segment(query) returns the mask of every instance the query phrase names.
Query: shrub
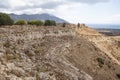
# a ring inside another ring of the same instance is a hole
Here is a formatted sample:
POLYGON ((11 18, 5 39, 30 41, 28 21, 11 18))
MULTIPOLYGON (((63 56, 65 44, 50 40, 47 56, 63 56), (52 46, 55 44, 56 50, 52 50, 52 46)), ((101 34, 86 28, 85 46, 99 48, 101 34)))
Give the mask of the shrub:
POLYGON ((50 24, 50 20, 45 20, 45 21, 44 25, 47 26, 51 25, 50 24))
POLYGON ((99 64, 99 65, 101 68, 104 64, 104 59, 100 58, 97 58, 97 60, 99 64))
POLYGON ((51 25, 56 26, 56 22, 53 20, 51 20, 51 25))
POLYGON ((67 26, 66 25, 66 23, 63 23, 63 27, 67 26))
POLYGON ((0 13, 0 25, 13 25, 14 21, 11 19, 9 15, 4 13, 0 13))
POLYGON ((30 25, 34 25, 41 26, 43 25, 43 22, 39 20, 30 20, 32 21, 28 21, 29 26, 30 25))
POLYGON ((19 20, 15 22, 15 25, 26 25, 27 24, 26 20, 19 20))
POLYGON ((17 60, 19 58, 18 54, 8 53, 6 55, 6 59, 9 60, 17 60))
POLYGON ((44 25, 47 26, 56 26, 56 22, 53 20, 45 20, 45 21, 44 25))
POLYGON ((31 57, 34 56, 34 52, 31 50, 25 50, 24 52, 27 56, 31 57))
POLYGON ((116 74, 116 75, 120 80, 120 74, 116 74))

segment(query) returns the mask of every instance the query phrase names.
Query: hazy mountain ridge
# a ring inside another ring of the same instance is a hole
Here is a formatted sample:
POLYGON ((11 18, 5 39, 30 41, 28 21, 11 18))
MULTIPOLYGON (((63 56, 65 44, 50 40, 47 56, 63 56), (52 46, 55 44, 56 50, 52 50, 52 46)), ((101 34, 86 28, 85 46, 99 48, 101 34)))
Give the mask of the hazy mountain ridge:
POLYGON ((64 20, 53 15, 47 14, 48 13, 38 14, 28 14, 30 15, 26 14, 23 14, 19 15, 15 14, 11 13, 13 14, 9 14, 9 15, 12 19, 16 21, 17 20, 24 19, 28 21, 31 20, 44 20, 42 21, 47 20, 54 20, 58 23, 68 23, 68 22, 64 20))

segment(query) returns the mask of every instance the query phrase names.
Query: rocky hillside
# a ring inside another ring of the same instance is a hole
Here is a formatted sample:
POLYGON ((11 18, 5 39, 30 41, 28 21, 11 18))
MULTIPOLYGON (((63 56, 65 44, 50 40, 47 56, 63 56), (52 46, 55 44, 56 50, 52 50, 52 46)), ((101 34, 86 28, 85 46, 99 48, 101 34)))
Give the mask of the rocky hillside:
POLYGON ((77 27, 74 25, 69 25, 66 27, 59 27, 53 26, 49 27, 41 26, 4 26, 0 27, 0 80, 120 80, 120 52, 119 54, 120 46, 119 41, 120 39, 112 38, 102 35, 92 29, 90 29, 84 25, 79 27, 77 27))
POLYGON ((108 36, 100 34, 102 32, 99 33, 96 31, 87 27, 88 26, 83 25, 82 24, 80 28, 76 28, 76 30, 79 34, 83 36, 88 40, 92 42, 94 45, 95 43, 95 46, 99 48, 100 50, 101 48, 101 51, 105 52, 110 58, 111 56, 111 60, 112 58, 116 63, 120 64, 120 51, 119 53, 120 49, 120 36, 108 36))

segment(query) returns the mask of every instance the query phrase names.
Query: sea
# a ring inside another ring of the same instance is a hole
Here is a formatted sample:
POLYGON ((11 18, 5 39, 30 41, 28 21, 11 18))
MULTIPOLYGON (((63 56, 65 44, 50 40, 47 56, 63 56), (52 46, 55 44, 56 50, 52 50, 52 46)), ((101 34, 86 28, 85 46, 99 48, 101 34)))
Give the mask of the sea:
POLYGON ((97 28, 100 29, 98 28, 103 29, 120 29, 120 24, 87 24, 88 27, 93 28, 97 28))

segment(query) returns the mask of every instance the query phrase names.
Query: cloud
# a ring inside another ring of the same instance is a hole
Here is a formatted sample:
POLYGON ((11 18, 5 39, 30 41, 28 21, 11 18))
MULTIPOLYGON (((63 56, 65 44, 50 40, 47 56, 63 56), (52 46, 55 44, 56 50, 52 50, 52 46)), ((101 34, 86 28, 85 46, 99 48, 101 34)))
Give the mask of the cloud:
POLYGON ((0 2, 0 12, 10 13, 25 14, 23 13, 29 14, 29 13, 33 14, 38 13, 53 13, 57 7, 58 8, 60 5, 61 7, 64 3, 64 1, 60 0, 39 0, 41 1, 37 0, 2 0, 4 1, 0 0, 1 4, 0 2))
POLYGON ((0 8, 9 9, 18 9, 18 10, 22 9, 37 8, 49 9, 53 8, 51 9, 58 7, 58 6, 62 6, 64 4, 71 3, 75 2, 73 3, 80 3, 93 4, 103 2, 107 2, 111 0, 39 0, 41 1, 37 0, 0 0, 0 8))
POLYGON ((39 6, 44 9, 52 9, 56 8, 61 5, 63 5, 63 2, 52 1, 54 2, 48 1, 50 2, 45 3, 39 6))
POLYGON ((119 14, 120 14, 118 6, 114 2, 119 3, 119 0, 0 0, 0 12, 12 13, 21 14, 32 14, 49 13, 55 15, 69 21, 70 22, 75 22, 73 23, 82 22, 89 23, 110 22, 112 23, 113 22, 119 23, 120 21, 118 18, 120 16, 115 16, 111 18, 109 18, 109 15, 114 15, 114 13, 119 14), (103 3, 107 3, 106 4, 102 4, 103 3), (102 3, 100 4, 98 3, 102 3), (115 11, 116 10, 118 11, 115 11))
MULTIPOLYGON (((27 12, 31 13, 31 11, 34 15, 35 12, 43 13, 41 12, 50 11, 46 13, 49 13, 54 12, 56 10, 61 6, 67 5, 68 7, 73 6, 76 4, 80 3, 80 4, 84 3, 89 4, 93 4, 103 2, 107 2, 111 0, 0 0, 0 12, 4 12, 15 13, 22 13, 27 12)), ((63 6, 62 9, 64 9, 63 6)))
POLYGON ((36 8, 41 8, 48 9, 55 8, 60 5, 62 5, 63 1, 59 0, 39 0, 41 1, 37 0, 0 0, 0 8, 9 9, 15 9, 13 10, 18 9, 18 10, 23 9, 36 8))
POLYGON ((10 7, 9 2, 8 0, 3 0, 5 1, 0 0, 0 8, 4 8, 2 9, 6 8, 5 9, 10 7))
POLYGON ((100 3, 109 2, 111 0, 66 0, 68 1, 77 2, 89 4, 93 4, 100 3))

